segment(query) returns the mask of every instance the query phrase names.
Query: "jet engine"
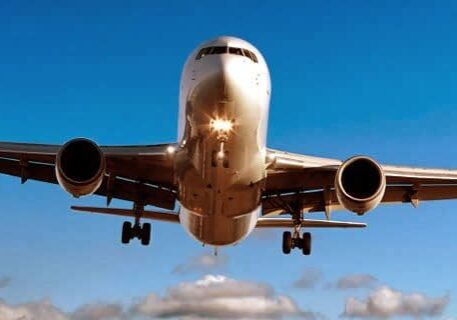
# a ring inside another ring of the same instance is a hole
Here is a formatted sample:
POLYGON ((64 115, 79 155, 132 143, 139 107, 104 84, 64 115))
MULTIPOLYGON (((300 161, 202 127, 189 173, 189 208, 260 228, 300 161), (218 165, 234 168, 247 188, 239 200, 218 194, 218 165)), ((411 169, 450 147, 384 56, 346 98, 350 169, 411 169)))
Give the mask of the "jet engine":
POLYGON ((339 168, 336 174, 335 181, 335 188, 337 197, 340 203, 346 209, 361 215, 375 208, 381 201, 384 195, 386 187, 386 179, 382 168, 376 161, 368 157, 358 156, 346 160, 339 168))
POLYGON ((85 196, 94 193, 100 186, 103 180, 106 166, 105 162, 105 158, 102 151, 94 141, 82 138, 78 138, 69 141, 61 147, 56 158, 56 177, 61 187, 66 191, 75 197, 85 196))

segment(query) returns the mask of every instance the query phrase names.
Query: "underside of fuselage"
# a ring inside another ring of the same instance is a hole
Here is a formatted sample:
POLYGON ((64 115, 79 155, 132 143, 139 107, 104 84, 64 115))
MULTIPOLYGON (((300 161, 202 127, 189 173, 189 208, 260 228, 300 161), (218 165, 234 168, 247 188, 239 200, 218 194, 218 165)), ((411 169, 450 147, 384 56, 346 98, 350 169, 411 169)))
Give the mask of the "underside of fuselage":
POLYGON ((220 246, 237 243, 244 238, 253 230, 260 212, 260 200, 265 177, 265 142, 267 109, 259 97, 259 91, 254 70, 243 57, 234 57, 227 55, 209 56, 197 66, 191 66, 192 70, 185 101, 184 126, 180 147, 175 156, 175 166, 179 189, 180 215, 180 222, 190 234, 202 243, 220 246))

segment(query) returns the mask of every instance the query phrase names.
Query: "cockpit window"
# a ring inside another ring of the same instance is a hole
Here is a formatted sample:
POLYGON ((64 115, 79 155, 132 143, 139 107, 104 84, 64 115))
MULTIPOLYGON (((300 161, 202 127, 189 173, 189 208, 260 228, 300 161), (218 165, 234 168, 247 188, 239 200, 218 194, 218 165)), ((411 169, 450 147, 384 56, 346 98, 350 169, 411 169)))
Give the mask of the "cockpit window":
POLYGON ((227 53, 235 55, 244 56, 256 63, 258 63, 258 59, 254 53, 246 49, 239 48, 233 47, 218 46, 214 47, 210 47, 202 48, 198 53, 195 60, 199 60, 207 55, 218 54, 227 54, 227 53))
POLYGON ((243 55, 242 50, 243 49, 239 48, 230 47, 229 49, 229 53, 231 54, 240 55, 242 56, 243 55))
POLYGON ((211 53, 212 54, 223 54, 228 52, 228 47, 213 47, 213 49, 211 53))
POLYGON ((209 47, 205 48, 203 48, 201 49, 196 57, 196 60, 198 60, 207 55, 208 54, 209 54, 211 48, 209 47))
POLYGON ((256 63, 258 63, 258 60, 255 54, 252 52, 246 49, 243 49, 243 51, 246 57, 248 57, 253 61, 256 63))

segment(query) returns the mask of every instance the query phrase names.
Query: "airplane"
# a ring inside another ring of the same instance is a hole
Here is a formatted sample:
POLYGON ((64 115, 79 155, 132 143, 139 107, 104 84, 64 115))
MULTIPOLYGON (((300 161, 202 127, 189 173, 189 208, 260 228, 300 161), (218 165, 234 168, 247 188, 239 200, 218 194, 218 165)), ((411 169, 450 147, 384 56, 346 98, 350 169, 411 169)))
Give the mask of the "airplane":
POLYGON ((183 68, 180 85, 178 132, 177 143, 125 146, 100 146, 87 138, 75 138, 61 145, 0 142, 0 173, 19 177, 22 183, 33 180, 57 184, 75 198, 94 194, 107 198, 106 207, 71 206, 75 211, 131 217, 133 223, 127 220, 122 227, 121 242, 127 244, 136 237, 144 245, 149 245, 151 238, 151 224, 142 220, 155 220, 181 224, 186 231, 200 243, 217 247, 236 244, 245 239, 255 228, 283 228, 282 252, 288 254, 297 247, 304 255, 310 255, 312 247, 311 233, 301 231, 310 228, 365 228, 365 223, 330 220, 334 210, 347 210, 362 216, 382 204, 410 203, 416 208, 420 201, 452 199, 457 198, 457 170, 415 168, 380 164, 369 156, 354 156, 344 161, 298 154, 268 148, 266 143, 271 87, 269 71, 264 57, 253 45, 239 38, 223 36, 203 43, 191 53, 183 68), (110 208, 112 199, 126 200, 132 204, 132 209, 110 208), (304 216, 315 212, 325 213, 326 219, 319 220, 309 219, 304 216))

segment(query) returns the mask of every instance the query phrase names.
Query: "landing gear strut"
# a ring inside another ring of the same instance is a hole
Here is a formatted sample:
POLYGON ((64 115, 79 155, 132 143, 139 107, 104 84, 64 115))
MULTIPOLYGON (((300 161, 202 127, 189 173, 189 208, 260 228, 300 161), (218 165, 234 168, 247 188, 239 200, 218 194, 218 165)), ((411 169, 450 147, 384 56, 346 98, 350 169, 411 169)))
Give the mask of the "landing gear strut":
POLYGON ((294 224, 294 229, 293 233, 288 231, 284 232, 283 235, 282 250, 284 254, 290 254, 291 250, 295 248, 301 249, 303 255, 310 255, 312 247, 312 238, 311 233, 307 232, 303 233, 302 237, 300 236, 300 232, 303 219, 303 214, 301 210, 301 204, 297 204, 296 209, 290 208, 293 213, 292 216, 294 224))
POLYGON ((128 244, 134 237, 140 240, 142 245, 146 246, 150 244, 151 236, 151 223, 145 223, 141 224, 140 222, 141 214, 143 210, 142 206, 135 206, 135 211, 137 212, 133 226, 132 227, 132 223, 127 221, 123 223, 121 240, 123 244, 128 244))

